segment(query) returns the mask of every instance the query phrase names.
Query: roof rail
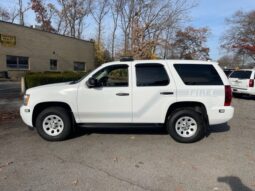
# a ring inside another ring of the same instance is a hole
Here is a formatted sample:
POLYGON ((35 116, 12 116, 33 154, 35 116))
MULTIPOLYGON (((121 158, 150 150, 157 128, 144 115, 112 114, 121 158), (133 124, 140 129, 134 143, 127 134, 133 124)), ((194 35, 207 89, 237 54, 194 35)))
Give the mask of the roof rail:
POLYGON ((127 56, 126 57, 122 57, 121 56, 120 61, 126 62, 124 61, 134 61, 133 57, 131 56, 127 56))

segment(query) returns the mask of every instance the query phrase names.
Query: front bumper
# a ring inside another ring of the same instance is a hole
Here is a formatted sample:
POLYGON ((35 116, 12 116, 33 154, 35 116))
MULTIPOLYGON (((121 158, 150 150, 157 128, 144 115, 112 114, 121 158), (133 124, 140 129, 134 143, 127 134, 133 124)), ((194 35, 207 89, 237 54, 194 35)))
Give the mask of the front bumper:
POLYGON ((20 115, 24 123, 30 127, 33 127, 32 118, 32 110, 27 106, 22 105, 20 108, 20 115))

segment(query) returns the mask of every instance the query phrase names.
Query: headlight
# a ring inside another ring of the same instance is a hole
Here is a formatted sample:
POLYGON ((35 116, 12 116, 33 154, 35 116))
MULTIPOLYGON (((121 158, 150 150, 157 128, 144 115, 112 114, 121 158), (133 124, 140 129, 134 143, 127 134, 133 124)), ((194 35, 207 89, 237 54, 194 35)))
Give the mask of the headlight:
POLYGON ((23 98, 23 105, 27 106, 29 102, 30 95, 29 94, 25 94, 23 98))

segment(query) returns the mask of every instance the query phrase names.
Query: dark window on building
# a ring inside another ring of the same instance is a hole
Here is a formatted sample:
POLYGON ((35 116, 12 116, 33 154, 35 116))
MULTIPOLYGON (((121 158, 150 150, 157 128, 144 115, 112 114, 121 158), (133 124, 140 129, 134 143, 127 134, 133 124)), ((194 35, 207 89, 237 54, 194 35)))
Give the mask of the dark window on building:
POLYGON ((74 62, 74 71, 85 71, 85 62, 74 62))
POLYGON ((97 79, 101 86, 106 87, 127 87, 128 85, 128 65, 120 64, 121 65, 108 66, 100 70, 95 74, 92 76, 97 79))
POLYGON ((250 79, 251 75, 252 72, 250 71, 234 71, 230 76, 230 78, 246 79, 250 79))
POLYGON ((57 70, 58 66, 57 68, 57 60, 53 59, 50 59, 50 70, 57 70))
POLYGON ((170 80, 169 79, 168 75, 163 65, 159 64, 149 64, 145 63, 147 64, 137 64, 136 67, 136 73, 137 83, 136 81, 137 86, 164 86, 168 85, 170 80))
POLYGON ((174 66, 177 72, 183 81, 186 85, 223 85, 223 83, 219 75, 213 65, 199 64, 174 64, 174 66))
POLYGON ((14 69, 20 69, 25 70, 29 69, 29 65, 28 61, 29 59, 28 57, 14 56, 7 55, 6 58, 6 60, 7 68, 14 69))

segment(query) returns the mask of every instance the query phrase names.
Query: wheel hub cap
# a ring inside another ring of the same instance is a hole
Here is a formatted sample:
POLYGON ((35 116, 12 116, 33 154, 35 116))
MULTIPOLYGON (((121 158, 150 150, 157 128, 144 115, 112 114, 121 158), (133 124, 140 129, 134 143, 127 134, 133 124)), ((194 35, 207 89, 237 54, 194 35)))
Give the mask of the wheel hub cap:
POLYGON ((62 132, 64 128, 64 123, 63 121, 59 116, 55 115, 50 115, 46 117, 45 118, 43 121, 43 125, 42 123, 43 129, 47 135, 52 136, 56 136, 62 133, 62 132))
POLYGON ((175 128, 176 131, 179 136, 187 138, 187 137, 191 137, 192 136, 196 133, 197 129, 197 124, 195 120, 191 117, 187 116, 184 116, 180 118, 176 121, 175 128))

